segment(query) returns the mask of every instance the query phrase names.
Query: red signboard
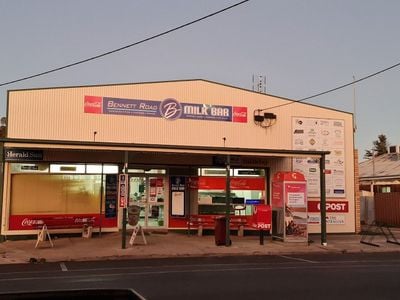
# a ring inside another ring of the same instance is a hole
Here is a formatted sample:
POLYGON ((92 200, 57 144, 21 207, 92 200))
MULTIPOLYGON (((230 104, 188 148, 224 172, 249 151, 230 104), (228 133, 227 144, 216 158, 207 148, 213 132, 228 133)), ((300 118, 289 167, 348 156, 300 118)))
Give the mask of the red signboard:
MULTIPOLYGON (((265 178, 254 178, 234 177, 230 177, 230 186, 231 190, 265 190, 265 178)), ((225 190, 226 186, 226 177, 214 177, 210 176, 208 177, 199 177, 198 182, 198 189, 213 190, 225 190)))
POLYGON ((101 114, 102 112, 102 97, 90 96, 85 96, 84 103, 84 112, 87 113, 92 113, 101 114))
POLYGON ((233 107, 233 122, 246 123, 247 123, 247 107, 233 107))
POLYGON ((118 191, 119 203, 119 207, 124 208, 128 207, 127 206, 128 198, 128 175, 124 174, 120 174, 119 177, 119 187, 118 191))
MULTIPOLYGON (((76 228, 76 226, 83 225, 87 223, 91 223, 95 228, 100 226, 100 214, 52 214, 50 215, 11 215, 9 219, 9 230, 28 230, 39 229, 40 226, 46 223, 50 223, 56 227, 58 222, 67 228, 69 226, 72 228, 76 228)), ((101 227, 106 228, 111 228, 117 226, 117 218, 105 218, 103 214, 101 217, 101 227)))
POLYGON ((281 182, 273 182, 272 185, 272 206, 275 208, 283 208, 284 204, 283 189, 283 183, 281 182))
MULTIPOLYGON (((326 203, 326 212, 331 213, 348 213, 349 211, 349 205, 347 201, 330 201, 326 203)), ((319 212, 320 212, 320 202, 316 201, 309 201, 308 204, 308 212, 314 213, 319 212)))

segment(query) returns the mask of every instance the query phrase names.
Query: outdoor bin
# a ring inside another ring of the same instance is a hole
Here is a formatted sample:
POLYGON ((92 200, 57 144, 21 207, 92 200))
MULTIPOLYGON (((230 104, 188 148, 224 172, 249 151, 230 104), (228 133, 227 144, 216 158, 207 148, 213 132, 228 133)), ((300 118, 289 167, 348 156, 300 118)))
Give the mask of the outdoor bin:
POLYGON ((224 216, 215 218, 215 244, 218 246, 225 245, 226 243, 226 217, 222 217, 224 216))

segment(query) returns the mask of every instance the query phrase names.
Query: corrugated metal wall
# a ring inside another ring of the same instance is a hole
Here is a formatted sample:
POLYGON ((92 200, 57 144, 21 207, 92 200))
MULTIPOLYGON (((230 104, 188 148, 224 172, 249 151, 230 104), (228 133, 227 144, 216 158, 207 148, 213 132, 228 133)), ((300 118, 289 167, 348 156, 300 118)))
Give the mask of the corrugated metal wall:
POLYGON ((288 102, 279 98, 251 92, 203 81, 189 81, 187 82, 175 82, 89 87, 50 89, 10 92, 8 118, 8 138, 30 138, 35 139, 93 141, 93 134, 96 130, 96 141, 178 145, 223 146, 223 137, 226 137, 226 147, 250 148, 291 149, 292 145, 291 128, 291 116, 297 116, 342 119, 351 127, 351 115, 335 111, 302 104, 294 104, 270 110, 277 115, 277 124, 266 130, 253 124, 253 110, 266 108, 288 102), (135 99, 162 100, 168 98, 174 98, 181 102, 204 104, 242 106, 248 108, 248 123, 242 123, 190 120, 181 119, 174 121, 170 121, 160 118, 84 113, 84 95, 135 99))

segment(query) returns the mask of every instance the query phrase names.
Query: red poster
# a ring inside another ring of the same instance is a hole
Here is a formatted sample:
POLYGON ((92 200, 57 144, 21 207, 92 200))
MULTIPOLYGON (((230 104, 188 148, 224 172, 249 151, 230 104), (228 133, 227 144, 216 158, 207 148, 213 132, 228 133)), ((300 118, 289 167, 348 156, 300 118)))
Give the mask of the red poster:
POLYGON ((283 191, 283 186, 282 182, 273 182, 272 185, 272 207, 275 208, 283 208, 284 204, 283 191))

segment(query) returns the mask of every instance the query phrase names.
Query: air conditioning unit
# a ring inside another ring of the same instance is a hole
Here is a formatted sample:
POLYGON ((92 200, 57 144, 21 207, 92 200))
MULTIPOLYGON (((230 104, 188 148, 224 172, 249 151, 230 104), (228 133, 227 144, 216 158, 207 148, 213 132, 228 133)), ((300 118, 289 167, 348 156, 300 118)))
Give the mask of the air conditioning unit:
POLYGON ((399 145, 395 145, 393 146, 389 146, 388 152, 391 153, 398 153, 399 155, 400 151, 400 147, 399 145))

